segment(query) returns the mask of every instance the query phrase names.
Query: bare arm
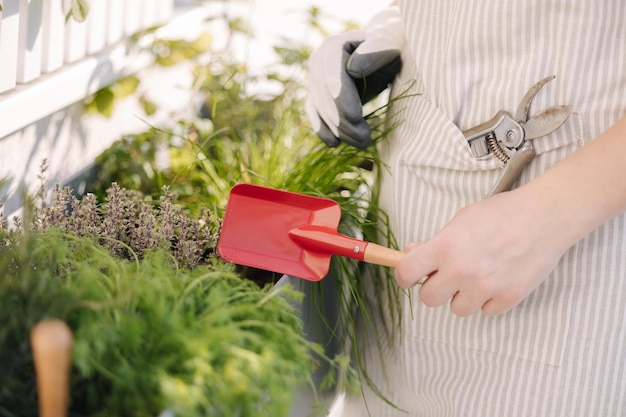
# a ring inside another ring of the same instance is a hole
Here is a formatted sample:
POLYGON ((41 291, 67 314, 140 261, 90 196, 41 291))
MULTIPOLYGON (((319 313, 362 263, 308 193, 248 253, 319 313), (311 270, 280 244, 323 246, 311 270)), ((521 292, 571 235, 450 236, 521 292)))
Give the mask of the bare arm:
POLYGON ((551 221, 563 237, 563 243, 569 245, 573 244, 597 227, 626 210, 626 116, 603 134, 553 167, 544 174, 520 189, 519 192, 529 197, 540 198, 538 209, 556 215, 551 221))
POLYGON ((427 306, 438 306, 451 299, 451 309, 457 315, 468 315, 482 309, 485 314, 493 315, 505 312, 516 305, 545 280, 566 250, 596 228, 626 210, 626 116, 607 131, 560 162, 532 181, 515 190, 494 196, 460 210, 450 222, 429 241, 415 245, 400 261, 396 270, 396 280, 402 288, 412 287, 425 277, 431 277, 420 287, 420 297, 427 306), (512 223, 508 213, 516 213, 516 221, 512 223))

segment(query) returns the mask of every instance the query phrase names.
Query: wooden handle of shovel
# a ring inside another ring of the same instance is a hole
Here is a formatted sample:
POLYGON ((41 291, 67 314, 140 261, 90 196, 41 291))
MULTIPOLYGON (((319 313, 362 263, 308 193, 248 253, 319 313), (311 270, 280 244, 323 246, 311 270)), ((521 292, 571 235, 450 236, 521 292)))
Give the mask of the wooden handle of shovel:
POLYGON ((73 337, 70 329, 63 321, 55 319, 46 319, 37 324, 31 331, 31 343, 37 379, 37 386, 39 402, 39 417, 66 417, 67 411, 69 394, 68 393, 71 352, 73 337))
POLYGON ((395 268, 400 259, 404 254, 403 252, 373 243, 369 242, 366 247, 364 252, 364 256, 363 260, 368 263, 386 266, 395 268))
POLYGON ((328 227, 315 225, 307 225, 295 228, 289 231, 289 237, 294 241, 303 247, 323 253, 327 253, 334 254, 364 261, 368 263, 392 267, 396 267, 399 260, 405 253, 373 243, 357 239, 337 233, 337 231, 328 227))

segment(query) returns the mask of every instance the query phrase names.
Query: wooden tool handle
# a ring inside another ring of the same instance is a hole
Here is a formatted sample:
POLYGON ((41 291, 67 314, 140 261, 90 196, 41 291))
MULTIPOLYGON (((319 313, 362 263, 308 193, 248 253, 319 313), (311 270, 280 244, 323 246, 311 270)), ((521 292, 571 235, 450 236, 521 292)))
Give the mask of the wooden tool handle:
POLYGON ((393 267, 395 268, 400 259, 404 254, 403 252, 396 250, 370 242, 367 244, 364 255, 364 261, 369 263, 386 266, 393 267))
POLYGON ((63 321, 55 319, 46 319, 37 324, 31 331, 31 344, 36 372, 39 403, 39 417, 65 417, 67 413, 71 352, 73 337, 70 329, 63 321))

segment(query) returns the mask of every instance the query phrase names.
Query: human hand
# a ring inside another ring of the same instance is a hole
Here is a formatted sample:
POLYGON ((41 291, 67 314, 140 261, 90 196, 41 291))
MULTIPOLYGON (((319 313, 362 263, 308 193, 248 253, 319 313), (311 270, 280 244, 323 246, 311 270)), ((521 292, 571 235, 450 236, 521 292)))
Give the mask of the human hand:
POLYGON ((337 146, 342 140, 358 148, 365 148, 371 144, 371 130, 363 115, 363 105, 385 90, 401 68, 400 52, 404 37, 400 20, 399 8, 393 6, 374 16, 364 31, 353 31, 329 37, 314 51, 309 60, 310 82, 306 105, 306 113, 320 139, 330 146, 337 146))
POLYGON ((571 243, 555 230, 552 220, 557 213, 545 213, 546 207, 540 204, 541 198, 529 201, 528 196, 517 190, 496 195, 460 210, 447 225, 430 240, 420 244, 410 244, 406 255, 400 260, 395 273, 397 283, 403 288, 413 287, 423 281, 418 294, 425 305, 433 307, 439 306, 451 299, 450 308, 455 315, 466 316, 481 310, 487 315, 497 315, 512 309, 545 280, 571 243))

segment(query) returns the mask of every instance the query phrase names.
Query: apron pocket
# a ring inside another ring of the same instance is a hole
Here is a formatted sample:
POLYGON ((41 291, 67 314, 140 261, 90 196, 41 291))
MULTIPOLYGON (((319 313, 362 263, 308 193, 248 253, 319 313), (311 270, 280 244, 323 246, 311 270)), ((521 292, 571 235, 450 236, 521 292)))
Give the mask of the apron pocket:
POLYGON ((414 340, 423 340, 461 347, 472 350, 489 352, 557 367, 562 363, 567 345, 575 286, 571 282, 568 265, 575 263, 576 250, 572 249, 563 258, 553 273, 532 293, 514 309, 502 315, 491 317, 478 313, 469 317, 459 317, 452 314, 447 303, 439 308, 429 308, 420 303, 417 290, 414 290, 413 312, 404 311, 404 336, 414 340))
MULTIPOLYGON (((402 132, 396 136, 395 153, 398 170, 393 184, 395 196, 411 197, 412 204, 406 205, 399 200, 394 204, 398 224, 394 227, 401 243, 426 240, 440 229, 462 207, 483 198, 498 178, 501 166, 497 159, 477 160, 472 157, 465 136, 447 117, 423 97, 414 97, 409 116, 403 121, 402 132)), ((569 271, 576 258, 576 249, 572 248, 562 259, 549 278, 514 309, 501 316, 487 317, 482 314, 461 318, 452 314, 447 304, 438 308, 428 308, 420 303, 417 289, 413 288, 413 312, 407 307, 403 316, 404 337, 417 341, 421 339, 481 351, 497 353, 506 356, 556 366, 561 364, 567 344, 574 290, 569 271)), ((585 139, 580 115, 573 113, 560 129, 545 137, 536 139, 537 156, 523 171, 520 181, 528 181, 576 149, 585 139)))

